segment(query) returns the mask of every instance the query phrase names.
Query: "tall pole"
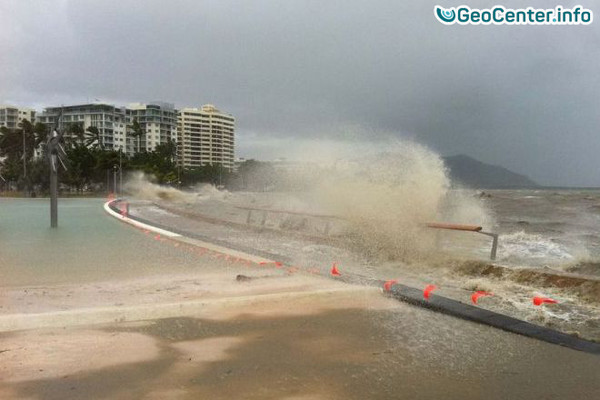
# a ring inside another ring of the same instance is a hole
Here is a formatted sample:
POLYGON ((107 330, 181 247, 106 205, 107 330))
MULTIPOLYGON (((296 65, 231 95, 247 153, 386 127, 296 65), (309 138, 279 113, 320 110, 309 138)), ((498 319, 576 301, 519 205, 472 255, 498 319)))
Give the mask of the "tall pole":
POLYGON ((113 187, 115 195, 115 197, 118 197, 117 184, 117 168, 116 164, 114 165, 113 166, 113 187))
POLYGON ((222 184, 222 164, 218 164, 219 168, 219 189, 221 188, 222 184))
POLYGON ((122 147, 120 147, 119 150, 119 192, 122 192, 122 147))
POLYGON ((51 211, 51 227, 56 228, 58 224, 57 222, 58 216, 57 206, 58 200, 58 181, 57 176, 58 164, 57 155, 51 155, 50 182, 51 211))
POLYGON ((26 143, 25 134, 25 130, 23 127, 22 131, 23 141, 23 175, 24 193, 26 197, 27 195, 27 176, 26 155, 26 143))
POLYGON ((180 151, 181 151, 177 146, 176 148, 176 155, 175 155, 177 170, 177 185, 179 189, 181 182, 181 161, 182 163, 181 156, 180 151))
POLYGON ((23 165, 24 177, 25 179, 27 174, 26 165, 26 144, 25 135, 25 131, 23 128, 23 165))

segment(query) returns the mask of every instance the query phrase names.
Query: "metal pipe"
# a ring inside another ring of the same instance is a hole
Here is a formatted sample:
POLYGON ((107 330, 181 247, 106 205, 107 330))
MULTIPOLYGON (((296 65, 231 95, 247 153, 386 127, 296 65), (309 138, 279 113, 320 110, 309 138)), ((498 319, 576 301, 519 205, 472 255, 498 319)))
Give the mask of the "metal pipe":
POLYGON ((498 234, 493 234, 493 243, 490 258, 492 259, 490 260, 495 260, 496 258, 498 242, 498 234))
POLYGON ((482 231, 477 232, 479 233, 488 236, 492 237, 493 239, 490 257, 491 261, 496 259, 499 235, 495 233, 486 232, 482 231))

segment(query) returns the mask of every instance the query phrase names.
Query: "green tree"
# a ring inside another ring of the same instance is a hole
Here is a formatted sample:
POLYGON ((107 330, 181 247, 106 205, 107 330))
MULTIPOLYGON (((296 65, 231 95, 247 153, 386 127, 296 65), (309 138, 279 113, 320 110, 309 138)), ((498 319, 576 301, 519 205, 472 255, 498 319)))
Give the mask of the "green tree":
POLYGON ((83 188, 83 187, 91 183, 95 173, 95 169, 97 164, 95 154, 86 146, 82 144, 76 144, 67 150, 67 154, 69 162, 68 169, 66 175, 65 182, 74 187, 79 193, 83 188))
POLYGON ((0 159, 2 159, 2 169, 0 172, 6 181, 17 181, 22 172, 22 165, 21 161, 23 154, 22 137, 17 130, 0 127, 0 159))
POLYGON ((4 159, 2 165, 2 174, 5 179, 18 182, 19 186, 27 191, 31 190, 31 181, 27 172, 27 167, 33 158, 35 149, 39 143, 37 139, 43 130, 43 126, 35 125, 25 119, 19 123, 19 128, 15 129, 9 129, 5 127, 0 128, 0 157, 4 159))
POLYGON ((177 176, 176 163, 177 147, 175 142, 169 140, 165 143, 157 145, 153 152, 141 152, 134 155, 131 160, 131 166, 135 169, 141 170, 145 173, 154 175, 157 179, 159 183, 167 183, 172 184, 177 181, 177 176))
MULTIPOLYGON (((46 157, 41 157, 33 160, 30 167, 30 172, 29 172, 34 189, 34 193, 40 194, 49 192, 49 185, 50 169, 48 161, 46 157)), ((62 179, 62 174, 58 176, 62 179)))
POLYGON ((35 135, 34 145, 36 149, 41 149, 41 154, 45 156, 45 150, 48 139, 48 129, 46 125, 39 122, 34 125, 34 137, 35 135))
MULTIPOLYGON (((91 152, 95 160, 95 164, 93 176, 93 181, 99 183, 106 184, 106 178, 108 173, 109 180, 113 171, 115 165, 119 166, 119 152, 114 150, 90 149, 91 152)), ((122 162, 124 171, 128 168, 128 161, 126 157, 122 157, 122 162)))
POLYGON ((22 135, 18 131, 13 129, 9 129, 5 127, 0 127, 0 156, 6 160, 11 161, 20 159, 23 155, 22 135))
POLYGON ((66 129, 69 139, 68 141, 70 145, 76 144, 80 144, 80 145, 84 143, 85 136, 85 132, 83 127, 83 123, 75 122, 67 125, 66 129))
POLYGON ((94 126, 91 126, 86 129, 86 135, 85 133, 86 140, 85 142, 86 146, 91 147, 97 147, 101 149, 105 149, 104 148, 101 138, 100 132, 98 128, 94 126))
POLYGON ((183 184, 189 186, 198 183, 209 183, 218 186, 225 185, 230 181, 231 173, 224 167, 220 164, 208 164, 203 166, 194 168, 184 169, 181 179, 183 184))
POLYGON ((145 132, 141 127, 137 119, 135 118, 134 118, 131 125, 129 127, 131 131, 132 136, 137 139, 137 149, 136 153, 140 154, 141 150, 141 139, 145 134, 145 132))

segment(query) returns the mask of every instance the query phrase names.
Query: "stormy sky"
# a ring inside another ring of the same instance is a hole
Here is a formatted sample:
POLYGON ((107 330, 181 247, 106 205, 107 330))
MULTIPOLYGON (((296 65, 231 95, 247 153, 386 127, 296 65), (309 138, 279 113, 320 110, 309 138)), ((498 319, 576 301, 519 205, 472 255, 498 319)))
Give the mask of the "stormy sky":
POLYGON ((213 104, 237 117, 238 156, 273 160, 297 144, 316 138, 375 141, 388 136, 410 137, 444 155, 464 154, 526 174, 543 185, 600 186, 600 9, 598 1, 471 1, 292 1, 233 1, 65 0, 61 1, 1 0, 0 5, 0 103, 40 107, 99 100, 122 105, 131 102, 159 100, 173 102, 177 107, 213 104), (587 26, 444 26, 435 19, 433 9, 436 4, 448 7, 464 4, 482 9, 499 3, 507 7, 571 7, 577 3, 598 13, 595 22, 587 26))

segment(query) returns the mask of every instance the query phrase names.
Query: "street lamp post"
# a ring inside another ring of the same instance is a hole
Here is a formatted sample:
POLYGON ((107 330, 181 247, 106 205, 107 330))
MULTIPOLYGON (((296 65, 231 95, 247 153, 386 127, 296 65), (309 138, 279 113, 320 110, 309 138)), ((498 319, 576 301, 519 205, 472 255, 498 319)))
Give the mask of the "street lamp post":
POLYGON ((119 149, 119 192, 122 192, 122 146, 120 146, 119 149))
POLYGON ((26 153, 26 142, 25 129, 23 126, 22 130, 23 148, 23 175, 24 193, 25 197, 28 197, 27 186, 27 174, 26 153))
POLYGON ((113 166, 113 187, 115 195, 115 197, 118 197, 117 184, 117 170, 118 166, 115 164, 113 166))

